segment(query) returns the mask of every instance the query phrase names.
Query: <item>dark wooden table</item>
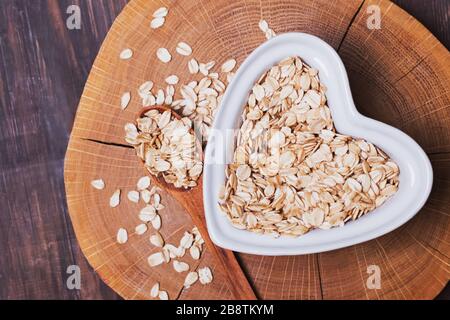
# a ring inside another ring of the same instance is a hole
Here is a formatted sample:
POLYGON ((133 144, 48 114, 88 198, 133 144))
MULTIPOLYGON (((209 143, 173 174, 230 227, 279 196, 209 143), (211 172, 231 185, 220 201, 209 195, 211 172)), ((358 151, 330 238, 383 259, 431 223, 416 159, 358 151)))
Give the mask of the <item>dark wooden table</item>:
MULTIPOLYGON (((66 148, 79 98, 93 61, 110 26, 128 0, 1 0, 0 5, 0 261, 0 299, 121 299, 103 283, 87 263, 78 246, 67 211, 63 179, 63 164, 66 148), (68 6, 74 4, 79 5, 81 12, 81 30, 67 30, 66 23, 68 6), (79 265, 81 272, 81 290, 69 290, 66 285, 67 268, 72 265, 79 265)), ((446 47, 450 48, 449 16, 450 0, 395 0, 395 2, 423 23, 446 47)), ((437 298, 450 300, 450 285, 437 298)))

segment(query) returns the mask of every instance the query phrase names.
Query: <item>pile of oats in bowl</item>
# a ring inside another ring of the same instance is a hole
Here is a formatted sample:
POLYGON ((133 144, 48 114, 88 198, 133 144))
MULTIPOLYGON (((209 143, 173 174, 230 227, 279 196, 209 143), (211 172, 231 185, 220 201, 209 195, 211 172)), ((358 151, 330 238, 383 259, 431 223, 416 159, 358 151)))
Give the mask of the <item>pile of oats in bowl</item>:
POLYGON ((245 106, 242 118, 243 122, 238 133, 233 162, 227 166, 226 175, 227 181, 220 195, 220 207, 235 227, 263 234, 294 236, 300 236, 316 228, 327 229, 344 225, 347 221, 356 219, 380 206, 397 191, 399 168, 386 154, 371 143, 336 133, 325 95, 326 89, 319 81, 318 71, 308 66, 298 57, 291 57, 282 61, 263 74, 254 86, 245 106))

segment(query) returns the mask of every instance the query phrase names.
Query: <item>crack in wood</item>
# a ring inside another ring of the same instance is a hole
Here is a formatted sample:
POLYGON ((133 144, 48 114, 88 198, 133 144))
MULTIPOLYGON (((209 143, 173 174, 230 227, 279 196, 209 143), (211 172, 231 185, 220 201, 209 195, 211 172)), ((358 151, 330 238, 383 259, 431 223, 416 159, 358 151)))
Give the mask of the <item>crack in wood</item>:
POLYGON ((365 0, 363 0, 356 11, 351 20, 346 30, 345 31, 341 41, 340 42, 338 46, 336 51, 339 52, 343 43, 347 36, 350 29, 354 22, 356 18, 359 14, 365 2, 365 0))
POLYGON ((441 155, 445 155, 450 154, 450 151, 438 151, 434 152, 427 152, 425 153, 429 156, 441 155))
POLYGON ((235 252, 234 253, 235 257, 245 276, 248 280, 250 287, 252 288, 257 300, 261 300, 260 294, 259 293, 256 289, 255 284, 243 262, 241 256, 235 252))
POLYGON ((448 260, 450 261, 450 256, 443 252, 438 248, 434 246, 433 246, 429 243, 427 241, 427 245, 430 246, 428 247, 434 250, 435 251, 440 254, 448 260))
POLYGON ((405 78, 412 73, 415 69, 421 65, 424 60, 429 56, 427 55, 421 58, 412 66, 410 70, 409 70, 404 74, 397 79, 392 83, 392 86, 396 85, 399 82, 405 78))
POLYGON ((87 141, 103 145, 112 146, 121 148, 134 149, 134 147, 129 145, 117 143, 112 142, 108 142, 99 140, 86 138, 83 138, 80 140, 87 141))
POLYGON ((321 298, 322 300, 324 299, 324 295, 323 291, 322 282, 320 266, 320 263, 319 258, 320 254, 315 254, 315 256, 317 267, 318 274, 319 286, 321 298))

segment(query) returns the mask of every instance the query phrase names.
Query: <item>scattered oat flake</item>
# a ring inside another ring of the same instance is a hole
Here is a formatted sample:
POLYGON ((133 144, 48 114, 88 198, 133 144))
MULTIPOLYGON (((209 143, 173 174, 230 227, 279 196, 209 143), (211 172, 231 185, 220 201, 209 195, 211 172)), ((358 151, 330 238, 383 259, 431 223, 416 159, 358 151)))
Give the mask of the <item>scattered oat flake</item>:
POLYGON ((152 227, 156 230, 160 230, 161 228, 162 223, 161 218, 159 215, 156 215, 151 221, 152 227))
POLYGON ((148 257, 148 264, 152 267, 154 267, 160 265, 165 262, 165 260, 164 256, 162 252, 158 252, 153 254, 148 257))
POLYGON ((172 57, 171 56, 169 52, 166 48, 159 48, 156 53, 159 60, 163 62, 163 63, 167 63, 170 62, 172 57))
POLYGON ((200 254, 201 254, 200 250, 197 246, 193 246, 189 249, 191 257, 195 260, 198 260, 200 258, 200 254))
POLYGON ((164 90, 160 89, 157 91, 156 100, 156 104, 158 105, 162 105, 165 99, 165 97, 164 90))
POLYGON ((145 176, 143 177, 142 177, 138 180, 137 185, 138 190, 140 190, 141 191, 149 188, 151 183, 150 177, 146 176, 145 176))
POLYGON ((207 68, 206 64, 202 63, 200 63, 199 66, 199 72, 205 76, 207 76, 209 72, 208 68, 207 68))
POLYGON ((185 233, 181 240, 180 241, 180 246, 186 249, 188 249, 192 246, 194 239, 193 235, 191 233, 187 232, 185 232, 185 233))
POLYGON ((173 262, 173 266, 176 272, 180 273, 185 272, 189 270, 189 265, 187 263, 174 260, 173 262))
POLYGON ((156 216, 156 211, 154 207, 150 205, 148 205, 142 209, 139 214, 139 219, 143 222, 147 222, 145 223, 152 221, 156 216))
POLYGON ((161 196, 157 193, 155 192, 153 197, 154 199, 154 204, 156 208, 160 203, 161 201, 161 196))
POLYGON ((161 249, 164 245, 164 241, 163 238, 159 232, 156 233, 150 237, 150 243, 157 247, 161 247, 161 249))
POLYGON ((182 257, 185 255, 186 251, 186 249, 181 246, 177 247, 179 248, 176 248, 175 252, 174 252, 176 256, 181 258, 182 257))
POLYGON ((165 291, 160 291, 158 297, 159 295, 159 299, 162 300, 169 300, 169 296, 167 292, 165 291))
POLYGON ((110 199, 110 207, 114 208, 118 206, 120 204, 120 200, 121 190, 119 189, 117 189, 113 194, 110 199))
POLYGON ((150 203, 151 195, 150 191, 146 189, 145 189, 140 192, 140 196, 145 203, 148 204, 150 203))
POLYGON ((169 11, 168 8, 164 7, 161 7, 158 9, 153 13, 153 17, 157 18, 161 17, 165 17, 167 16, 169 11))
POLYGON ((209 267, 205 267, 200 269, 199 268, 198 272, 200 283, 204 285, 211 283, 213 279, 212 273, 209 267))
POLYGON ((265 35, 267 40, 268 40, 276 36, 276 33, 271 29, 269 30, 265 33, 265 35))
POLYGON ((131 202, 138 203, 140 198, 140 195, 138 191, 129 191, 127 195, 127 197, 131 202))
POLYGON ((266 20, 260 20, 259 23, 259 27, 262 32, 266 33, 269 29, 269 28, 268 24, 266 20))
POLYGON ((189 288, 191 286, 198 280, 199 276, 197 272, 189 272, 186 277, 185 279, 184 286, 185 288, 189 288))
POLYGON ((236 64, 236 60, 234 59, 228 59, 221 67, 221 71, 225 73, 229 73, 230 72, 235 68, 236 64))
POLYGON ((105 187, 105 183, 103 179, 97 179, 92 181, 91 182, 91 186, 96 189, 99 190, 103 190, 105 187))
POLYGON ((160 285, 158 281, 157 283, 155 283, 152 287, 150 291, 150 295, 153 299, 154 298, 158 297, 159 293, 160 285))
POLYGON ((120 244, 124 244, 126 243, 128 239, 128 235, 126 230, 124 228, 120 228, 117 233, 117 242, 120 244))
POLYGON ((151 81, 147 81, 140 85, 140 86, 138 90, 139 93, 143 93, 148 94, 152 89, 154 85, 155 84, 151 81))
POLYGON ((163 17, 157 17, 151 20, 150 27, 153 29, 157 29, 163 26, 165 22, 165 18, 163 17))
POLYGON ((259 24, 258 25, 260 30, 264 33, 266 38, 269 39, 270 39, 276 35, 274 31, 271 29, 270 29, 268 24, 266 20, 260 20, 259 24))
POLYGON ((170 256, 170 252, 166 249, 163 246, 163 250, 162 252, 164 256, 165 262, 165 263, 169 263, 171 258, 170 256))
POLYGON ((170 258, 174 258, 178 257, 177 254, 177 249, 174 245, 170 244, 165 244, 163 248, 163 250, 166 250, 169 254, 170 258))
POLYGON ((188 56, 192 54, 192 49, 187 43, 183 42, 179 42, 176 48, 176 50, 179 54, 184 56, 188 56))
POLYGON ((179 80, 178 76, 174 75, 172 75, 170 76, 165 79, 166 83, 168 83, 170 85, 174 85, 178 84, 179 80))
POLYGON ((128 60, 132 58, 133 54, 133 51, 131 49, 127 48, 128 49, 124 49, 120 54, 120 59, 124 60, 128 60))
POLYGON ((129 103, 131 99, 131 92, 126 92, 122 95, 121 100, 121 109, 124 110, 126 109, 129 104, 129 103))
POLYGON ((190 73, 193 74, 197 74, 199 71, 199 65, 197 61, 193 57, 188 63, 188 68, 190 73))
POLYGON ((146 232, 148 228, 146 224, 141 224, 137 226, 136 226, 135 230, 136 234, 141 235, 142 235, 146 232))

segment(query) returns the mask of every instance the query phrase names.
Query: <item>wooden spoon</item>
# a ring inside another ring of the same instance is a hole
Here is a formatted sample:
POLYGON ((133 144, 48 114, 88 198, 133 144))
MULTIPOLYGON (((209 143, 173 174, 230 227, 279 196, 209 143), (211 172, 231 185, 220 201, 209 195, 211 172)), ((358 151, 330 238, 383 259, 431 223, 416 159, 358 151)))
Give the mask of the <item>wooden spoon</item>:
MULTIPOLYGON (((201 234, 208 248, 221 264, 222 270, 226 275, 228 279, 227 283, 236 300, 256 300, 257 298, 249 282, 239 264, 236 257, 232 251, 221 248, 215 245, 210 238, 206 226, 206 222, 204 214, 203 197, 202 176, 199 177, 197 186, 189 189, 175 188, 172 184, 168 184, 162 177, 156 177, 151 174, 153 182, 173 196, 186 210, 190 215, 193 222, 197 227, 201 234)), ((169 111, 176 119, 181 119, 181 116, 168 107, 162 106, 155 106, 144 109, 139 116, 144 117, 147 112, 151 110, 157 110, 161 112, 169 111)))

